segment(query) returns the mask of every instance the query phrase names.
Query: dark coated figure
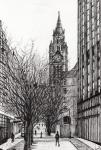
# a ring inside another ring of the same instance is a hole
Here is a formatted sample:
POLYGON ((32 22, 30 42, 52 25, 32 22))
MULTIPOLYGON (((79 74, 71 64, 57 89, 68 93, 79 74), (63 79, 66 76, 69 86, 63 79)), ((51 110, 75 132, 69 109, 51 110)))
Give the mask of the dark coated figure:
POLYGON ((14 141, 14 133, 12 131, 11 137, 13 143, 14 141))
POLYGON ((37 131, 35 129, 35 135, 37 135, 37 131))
POLYGON ((41 132, 40 135, 41 133, 40 137, 42 138, 42 130, 41 132))
POLYGON ((58 146, 60 146, 59 141, 59 134, 57 130, 55 137, 56 143, 56 147, 58 143, 58 146))

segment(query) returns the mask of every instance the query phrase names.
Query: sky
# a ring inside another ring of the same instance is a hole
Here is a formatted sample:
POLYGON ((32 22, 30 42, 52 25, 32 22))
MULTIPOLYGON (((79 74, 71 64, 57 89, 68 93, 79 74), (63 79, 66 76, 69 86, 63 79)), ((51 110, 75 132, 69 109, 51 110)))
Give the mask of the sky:
MULTIPOLYGON (((10 43, 17 45, 23 49, 23 47, 29 43, 30 41, 34 41, 34 46, 37 52, 42 57, 46 55, 48 55, 49 47, 50 42, 52 39, 53 30, 55 29, 58 15, 58 11, 60 11, 60 13, 62 25, 65 30, 65 39, 67 43, 68 47, 69 67, 70 68, 72 68, 75 64, 77 60, 77 0, 0 0, 0 20, 2 20, 4 28, 5 28, 9 38, 12 42, 10 43)), ((20 54, 20 50, 19 48, 19 52, 20 54)))

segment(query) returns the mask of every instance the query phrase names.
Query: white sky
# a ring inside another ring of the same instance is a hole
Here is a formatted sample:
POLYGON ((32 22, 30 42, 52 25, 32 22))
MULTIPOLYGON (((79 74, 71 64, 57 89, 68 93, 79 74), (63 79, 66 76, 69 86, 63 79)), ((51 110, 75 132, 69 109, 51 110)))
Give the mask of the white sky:
POLYGON ((55 29, 58 15, 58 11, 60 11, 62 25, 65 30, 66 41, 68 46, 69 64, 70 68, 74 66, 76 62, 77 54, 77 0, 0 0, 0 18, 3 22, 4 26, 8 27, 7 28, 8 35, 13 39, 13 42, 15 42, 21 46, 22 45, 27 45, 25 44, 29 42, 27 41, 33 40, 35 44, 35 47, 40 55, 42 56, 48 53, 50 41, 52 40, 53 29, 55 29))

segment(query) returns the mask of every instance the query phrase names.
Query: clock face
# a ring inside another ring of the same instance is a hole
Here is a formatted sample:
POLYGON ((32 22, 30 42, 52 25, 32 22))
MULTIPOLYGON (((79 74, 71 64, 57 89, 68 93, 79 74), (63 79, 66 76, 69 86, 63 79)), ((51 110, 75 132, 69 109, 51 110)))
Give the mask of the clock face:
POLYGON ((61 61, 61 56, 59 55, 55 55, 53 59, 55 59, 53 60, 57 62, 61 61))

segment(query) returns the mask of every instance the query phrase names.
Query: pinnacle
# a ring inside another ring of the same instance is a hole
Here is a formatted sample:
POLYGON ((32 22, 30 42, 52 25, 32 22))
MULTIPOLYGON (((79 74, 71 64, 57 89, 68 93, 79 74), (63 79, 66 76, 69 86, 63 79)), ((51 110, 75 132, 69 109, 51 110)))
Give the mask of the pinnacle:
POLYGON ((57 28, 60 27, 62 27, 61 24, 60 11, 58 11, 58 17, 57 24, 57 28))
POLYGON ((58 11, 58 16, 57 23, 54 33, 54 35, 61 35, 63 32, 62 24, 61 24, 60 11, 58 11))

